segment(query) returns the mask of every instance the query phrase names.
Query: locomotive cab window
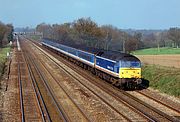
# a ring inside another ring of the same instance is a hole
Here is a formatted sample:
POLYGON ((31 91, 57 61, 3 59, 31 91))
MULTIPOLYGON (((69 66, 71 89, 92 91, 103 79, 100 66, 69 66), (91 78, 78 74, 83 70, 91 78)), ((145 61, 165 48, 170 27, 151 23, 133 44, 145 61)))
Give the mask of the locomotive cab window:
POLYGON ((138 61, 121 61, 120 66, 121 67, 125 67, 136 68, 140 68, 141 66, 140 62, 138 61))

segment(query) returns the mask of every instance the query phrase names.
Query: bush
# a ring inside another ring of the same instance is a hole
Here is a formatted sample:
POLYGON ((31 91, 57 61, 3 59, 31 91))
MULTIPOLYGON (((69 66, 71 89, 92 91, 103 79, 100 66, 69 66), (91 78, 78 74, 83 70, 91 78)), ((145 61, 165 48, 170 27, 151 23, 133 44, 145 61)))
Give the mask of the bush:
POLYGON ((1 78, 1 77, 4 71, 5 63, 7 59, 7 52, 10 52, 10 47, 5 47, 7 48, 0 48, 0 80, 1 78))

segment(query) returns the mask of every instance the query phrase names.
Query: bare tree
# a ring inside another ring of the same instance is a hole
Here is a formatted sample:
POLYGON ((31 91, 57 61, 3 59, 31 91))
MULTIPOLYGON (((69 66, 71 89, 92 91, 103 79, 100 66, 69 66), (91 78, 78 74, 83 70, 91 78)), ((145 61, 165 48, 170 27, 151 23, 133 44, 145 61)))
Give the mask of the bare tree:
POLYGON ((7 44, 8 42, 12 40, 12 38, 13 26, 10 24, 8 24, 6 25, 1 22, 0 23, 0 47, 2 47, 2 46, 7 44))
POLYGON ((38 25, 37 24, 36 31, 43 33, 41 34, 43 34, 43 38, 49 38, 54 39, 53 36, 53 35, 52 31, 53 33, 51 25, 43 23, 42 23, 38 25))
POLYGON ((122 31, 111 25, 105 25, 101 27, 101 28, 104 33, 104 42, 103 40, 104 44, 104 45, 105 48, 103 49, 114 50, 122 51, 124 46, 123 45, 123 41, 124 43, 128 35, 127 33, 122 31))
POLYGON ((89 18, 81 18, 79 19, 73 23, 73 26, 74 28, 77 32, 79 36, 84 44, 88 44, 88 46, 94 46, 98 47, 100 46, 98 40, 99 42, 100 38, 104 35, 103 34, 101 30, 95 22, 94 22, 89 18))
POLYGON ((174 43, 174 44, 178 49, 180 45, 180 28, 170 28, 168 32, 168 36, 170 40, 171 39, 174 43))
POLYGON ((170 44, 172 42, 171 41, 167 39, 167 34, 169 39, 173 40, 174 44, 175 43, 176 47, 180 47, 180 29, 178 28, 170 28, 168 32, 159 30, 160 31, 157 31, 151 30, 147 32, 146 30, 142 31, 136 31, 132 33, 125 32, 124 30, 121 30, 111 25, 106 25, 100 26, 89 18, 81 18, 71 23, 57 24, 55 24, 51 25, 43 23, 39 24, 36 28, 37 31, 43 33, 44 37, 44 38, 48 38, 67 43, 83 44, 84 45, 102 49, 129 52, 135 50, 144 48, 159 47, 157 48, 166 46, 166 43, 170 44))
POLYGON ((131 52, 136 50, 137 49, 136 45, 138 44, 138 40, 136 38, 132 37, 129 36, 127 40, 126 39, 125 48, 126 52, 125 50, 126 53, 131 53, 131 52))
POLYGON ((1 23, 0 24, 0 47, 4 46, 3 45, 3 39, 7 29, 5 25, 1 23))

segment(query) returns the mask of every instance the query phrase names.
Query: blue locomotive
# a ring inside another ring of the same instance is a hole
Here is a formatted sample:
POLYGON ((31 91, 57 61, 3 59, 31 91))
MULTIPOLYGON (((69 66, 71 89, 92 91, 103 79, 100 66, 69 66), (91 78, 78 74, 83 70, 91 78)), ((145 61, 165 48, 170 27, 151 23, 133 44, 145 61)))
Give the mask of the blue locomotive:
POLYGON ((89 70, 98 76, 108 81, 117 86, 126 87, 130 88, 135 86, 135 87, 142 82, 141 79, 141 63, 139 59, 132 55, 113 51, 109 51, 98 49, 87 47, 81 47, 73 45, 73 46, 66 45, 55 42, 51 40, 45 39, 43 39, 41 43, 44 46, 48 48, 64 55, 70 58, 70 60, 89 70))

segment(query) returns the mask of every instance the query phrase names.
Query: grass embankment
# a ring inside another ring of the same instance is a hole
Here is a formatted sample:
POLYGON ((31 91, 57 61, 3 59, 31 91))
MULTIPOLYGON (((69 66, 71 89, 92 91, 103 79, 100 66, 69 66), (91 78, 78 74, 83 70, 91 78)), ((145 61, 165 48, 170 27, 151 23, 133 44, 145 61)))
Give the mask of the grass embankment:
POLYGON ((133 52, 134 55, 156 55, 171 54, 180 54, 180 48, 171 48, 166 47, 162 48, 159 48, 159 51, 158 48, 153 48, 138 50, 133 52))
POLYGON ((36 35, 31 35, 30 38, 34 40, 40 40, 42 36, 36 35))
POLYGON ((149 79, 150 84, 149 84, 151 88, 157 89, 162 92, 166 93, 170 95, 173 95, 177 97, 180 97, 180 69, 178 69, 166 67, 154 65, 146 65, 142 67, 142 72, 143 78, 147 79, 148 81, 149 79))
POLYGON ((6 47, 4 48, 0 48, 0 80, 5 66, 5 63, 7 59, 7 52, 10 52, 10 47, 6 47))

